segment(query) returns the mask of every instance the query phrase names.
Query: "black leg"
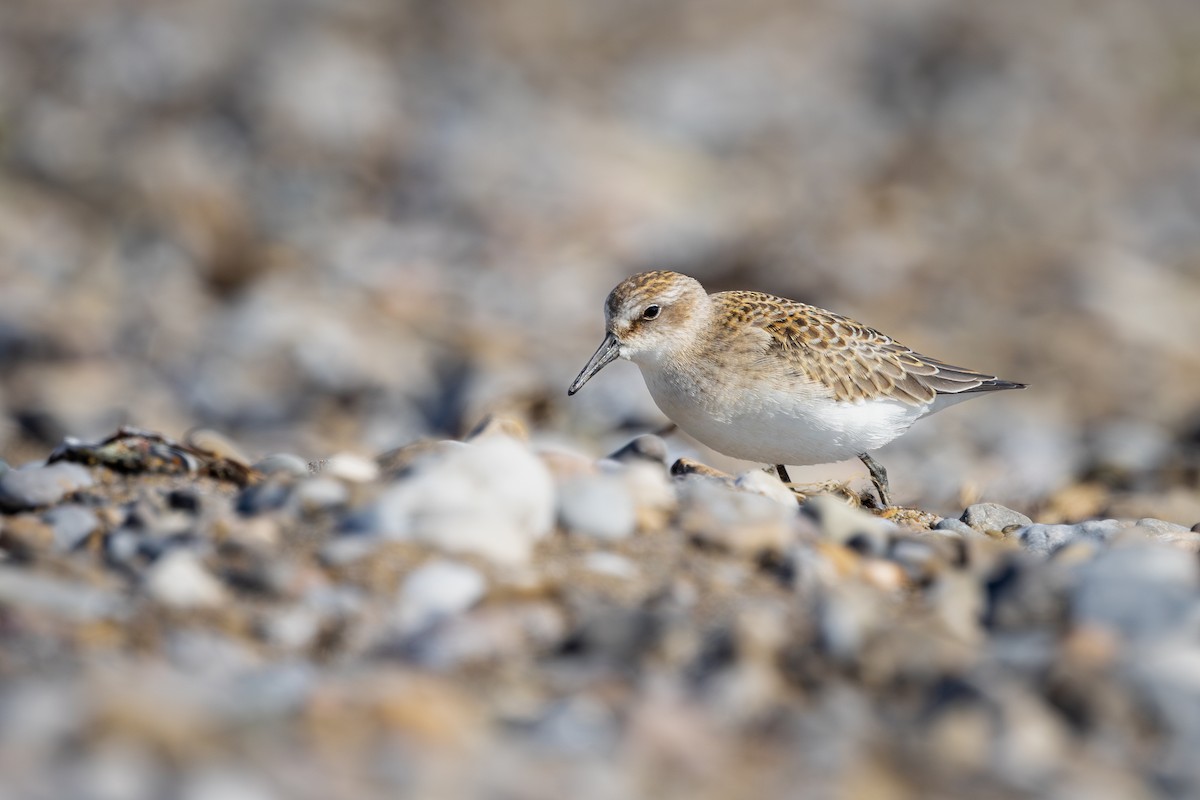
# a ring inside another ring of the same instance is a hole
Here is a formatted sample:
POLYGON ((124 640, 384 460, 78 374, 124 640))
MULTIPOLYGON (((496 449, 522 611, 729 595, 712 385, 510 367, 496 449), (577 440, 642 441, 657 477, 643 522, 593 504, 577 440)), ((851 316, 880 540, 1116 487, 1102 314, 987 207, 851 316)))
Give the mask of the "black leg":
POLYGON ((791 480, 784 465, 780 464, 775 466, 776 472, 781 481, 787 484, 791 483, 791 480))
POLYGON ((878 493, 881 502, 885 508, 891 506, 888 490, 888 480, 886 470, 867 453, 862 453, 857 457, 864 463, 868 470, 873 483, 878 493))

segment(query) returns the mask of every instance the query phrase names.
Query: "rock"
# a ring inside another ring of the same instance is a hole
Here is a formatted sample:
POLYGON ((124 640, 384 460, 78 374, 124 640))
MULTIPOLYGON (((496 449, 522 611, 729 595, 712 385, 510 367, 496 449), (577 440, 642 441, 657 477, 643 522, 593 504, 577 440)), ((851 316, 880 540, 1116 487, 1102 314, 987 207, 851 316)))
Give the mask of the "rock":
POLYGON ((209 572, 194 553, 181 547, 165 551, 147 570, 144 577, 144 588, 148 595, 167 606, 182 609, 195 609, 212 608, 222 605, 226 599, 225 589, 218 579, 209 572))
POLYGON ((78 622, 88 622, 107 619, 122 620, 128 615, 129 605, 125 597, 115 592, 84 584, 78 581, 57 578, 31 573, 23 569, 0 565, 0 606, 19 610, 27 609, 45 612, 78 622))
POLYGON ((307 463, 303 459, 296 455, 288 453, 279 453, 267 456, 254 464, 253 468, 264 475, 269 476, 277 474, 300 478, 307 477, 310 473, 307 463))
POLYGON ((205 428, 199 428, 189 432, 185 439, 186 445, 210 454, 216 458, 225 459, 247 466, 252 462, 235 442, 223 434, 214 430, 205 428))
POLYGON ((44 466, 31 466, 10 470, 0 477, 0 510, 8 513, 54 505, 73 492, 93 486, 92 475, 85 467, 69 462, 59 462, 44 466))
POLYGON ((290 499, 302 513, 309 514, 332 511, 345 506, 350 499, 350 492, 342 481, 324 477, 317 477, 300 481, 292 491, 290 499))
POLYGON ((1043 555, 1048 555, 1075 541, 1088 541, 1102 543, 1109 541, 1121 530, 1129 526, 1119 521, 1110 519, 1090 521, 1073 525, 1060 524, 1052 525, 1035 523, 1012 532, 1011 538, 1020 543, 1030 552, 1043 555))
POLYGON ((732 485, 734 480, 733 476, 704 464, 687 458, 679 458, 671 465, 670 474, 675 477, 698 476, 718 480, 732 485))
POLYGON ((1033 524, 1029 517, 995 503, 977 503, 966 508, 961 516, 960 521, 976 531, 984 532, 993 531, 1003 532, 1014 526, 1024 527, 1033 524))
POLYGON ((49 510, 43 516, 43 520, 54 530, 54 542, 57 549, 65 551, 73 549, 79 545, 99 527, 99 521, 95 513, 86 507, 76 504, 63 504, 49 510))
POLYGON ((637 510, 632 496, 625 481, 619 475, 609 474, 580 475, 563 483, 558 492, 558 516, 564 528, 570 532, 610 540, 626 538, 635 531, 637 523, 637 510))
POLYGON ((948 518, 944 518, 933 525, 933 530, 949 532, 957 534, 964 537, 979 536, 979 531, 959 519, 948 518))
POLYGON ((529 432, 527 426, 517 418, 489 414, 476 425, 465 437, 466 442, 494 436, 502 436, 522 442, 529 442, 529 432))
POLYGON ((381 537, 422 541, 452 552, 476 553, 499 562, 511 564, 528 561, 535 543, 552 531, 555 517, 554 484, 546 467, 526 446, 511 439, 497 436, 439 451, 415 465, 412 474, 390 487, 367 510, 350 521, 349 530, 381 537))
POLYGON ((665 466, 667 458, 667 445, 661 437, 651 434, 645 434, 635 438, 611 454, 608 458, 616 461, 625 462, 647 461, 665 466))
POLYGON ((801 508, 803 515, 814 522, 818 532, 821 536, 864 554, 882 556, 886 551, 890 537, 898 530, 895 524, 855 508, 836 498, 828 495, 818 495, 807 500, 801 508))
POLYGON ((245 516, 252 516, 268 513, 282 508, 287 504, 297 480, 285 473, 278 472, 267 479, 243 489, 236 498, 234 505, 237 512, 245 516))
POLYGON ((737 488, 767 497, 791 509, 798 508, 798 503, 795 494, 776 476, 759 469, 754 469, 737 476, 734 484, 737 488))
POLYGON ((1071 614, 1076 623, 1083 626, 1096 625, 1117 631, 1127 639, 1144 642, 1161 637, 1193 620, 1200 609, 1196 591, 1200 588, 1200 570, 1194 557, 1186 557, 1176 549, 1163 545, 1138 543, 1109 550, 1077 568, 1079 583, 1072 593, 1071 614))
POLYGON ((736 552, 755 553, 765 550, 782 551, 794 540, 798 531, 796 510, 764 496, 735 489, 721 482, 691 478, 680 487, 681 505, 679 524, 682 530, 703 543, 736 552))
POLYGON ((400 623, 403 630, 409 632, 421 630, 443 619, 465 611, 477 603, 487 592, 487 581, 478 570, 458 562, 437 560, 426 563, 414 571, 406 578, 400 591, 399 604, 400 623))
POLYGON ((635 579, 639 573, 637 565, 626 557, 613 553, 601 551, 596 551, 587 554, 584 560, 585 568, 594 573, 624 579, 635 579))
POLYGON ((663 529, 668 523, 678 504, 675 485, 662 464, 646 460, 632 460, 623 464, 615 473, 623 480, 633 499, 637 515, 637 528, 647 532, 656 532, 663 529))
POLYGON ((309 464, 310 473, 340 479, 350 483, 368 483, 380 478, 380 467, 376 462, 356 455, 345 453, 341 453, 309 464))

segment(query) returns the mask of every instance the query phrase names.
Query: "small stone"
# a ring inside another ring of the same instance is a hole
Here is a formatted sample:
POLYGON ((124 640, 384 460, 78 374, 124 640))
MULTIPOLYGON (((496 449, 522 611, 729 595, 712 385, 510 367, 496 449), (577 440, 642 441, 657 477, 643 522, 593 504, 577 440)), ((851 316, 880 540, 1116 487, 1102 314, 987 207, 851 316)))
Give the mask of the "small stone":
POLYGON ((979 532, 996 531, 1004 531, 1015 525, 1023 527, 1033 524, 1029 517, 995 503, 977 503, 966 508, 960 518, 961 522, 979 532))
POLYGON ((1178 550, 1159 544, 1139 544, 1110 550, 1079 566, 1080 581, 1072 596, 1071 611, 1080 626, 1094 625, 1114 630, 1131 640, 1147 641, 1167 634, 1194 618, 1196 592, 1200 584, 1200 571, 1194 558, 1182 557, 1178 550))
POLYGON ((701 480, 692 480, 684 483, 680 490, 681 499, 680 528, 703 543, 737 552, 758 553, 764 550, 781 551, 794 541, 798 531, 796 511, 764 496, 734 489, 720 482, 701 480))
POLYGON ((185 441, 187 445, 193 448, 210 454, 216 458, 225 459, 244 465, 250 465, 250 460, 240 448, 233 441, 223 434, 211 429, 201 428, 189 432, 185 441))
POLYGON ((309 473, 308 465, 303 459, 296 455, 288 453, 271 454, 256 463, 252 466, 256 471, 268 476, 279 474, 295 477, 307 477, 309 473))
POLYGON ((83 543, 99 526, 99 521, 95 513, 86 507, 76 504, 63 504, 49 510, 43 515, 43 519, 54 531, 55 548, 64 551, 71 550, 83 543))
POLYGON ((677 477, 695 475, 720 480, 732 484, 734 479, 731 475, 696 461, 685 458, 679 458, 671 467, 670 471, 671 475, 677 477))
POLYGON ((245 516, 251 516, 268 513, 284 507, 287 503, 292 492, 294 479, 283 473, 276 473, 272 477, 247 487, 239 493, 234 503, 237 512, 245 516))
POLYGON ((57 504, 68 494, 93 485, 91 473, 85 468, 77 464, 68 462, 59 462, 44 466, 32 466, 10 470, 0 478, 0 509, 9 513, 57 504))
POLYGON ((596 574, 631 580, 637 577, 639 573, 637 565, 626 557, 613 553, 602 551, 596 551, 587 554, 584 560, 584 568, 596 574))
POLYGON ((1035 523, 1013 531, 1011 538, 1019 542, 1030 552, 1047 556, 1072 542, 1083 540, 1099 543, 1107 542, 1121 530, 1128 526, 1116 520, 1095 520, 1074 525, 1060 524, 1052 525, 1035 523))
POLYGON ((897 530, 897 525, 853 507, 833 496, 819 495, 808 499, 801 508, 803 514, 814 522, 821 536, 867 555, 881 556, 886 550, 889 539, 897 530))
POLYGON ((128 603, 123 596, 111 591, 83 584, 74 580, 68 580, 31 573, 27 570, 0 565, 0 606, 17 609, 28 608, 43 611, 80 622, 104 619, 120 619, 128 614, 128 603))
POLYGON ((22 560, 29 559, 53 549, 55 542, 55 535, 52 527, 34 514, 26 513, 7 517, 0 521, 0 548, 7 557, 22 560))
POLYGON ((1181 524, 1173 523, 1162 520, 1151 518, 1143 518, 1136 521, 1137 527, 1156 537, 1168 537, 1191 532, 1187 527, 1181 524))
POLYGON ((632 497, 636 509, 638 529, 648 532, 656 532, 665 528, 678 504, 675 483, 671 480, 662 464, 645 460, 636 460, 625 463, 616 473, 624 482, 632 497))
POLYGON ((336 478, 352 483, 368 483, 377 479, 380 474, 380 467, 376 462, 353 454, 341 453, 320 461, 311 463, 309 467, 310 473, 336 478))
POLYGON ((317 477, 299 482, 291 492, 291 501, 304 513, 309 514, 332 511, 345 506, 349 500, 350 494, 344 482, 331 478, 317 477))
POLYGON ((527 426, 516 418, 489 414, 474 427, 465 438, 466 441, 473 441, 492 436, 502 436, 523 442, 528 442, 529 434, 527 426))
POLYGON ((776 476, 759 469, 755 469, 739 475, 734 484, 737 488, 767 497, 793 510, 799 507, 795 494, 776 476))
POLYGON ((428 562, 417 569, 406 578, 400 592, 400 619, 402 628, 407 632, 414 632, 425 628, 443 619, 460 613, 472 607, 486 594, 487 581, 478 570, 458 562, 438 560, 428 562))
POLYGON ((933 525, 933 530, 951 532, 965 537, 973 535, 979 532, 966 523, 958 519, 948 518, 944 518, 933 525))
POLYGON ((667 458, 667 445, 661 437, 651 434, 645 434, 635 438, 608 456, 612 460, 624 462, 647 461, 665 466, 667 458))
POLYGON ((623 479, 617 475, 600 474, 581 476, 569 480, 560 487, 558 494, 558 516, 564 528, 571 532, 608 540, 627 538, 636 530, 637 514, 633 499, 623 479))
POLYGON ((541 460, 523 444, 498 435, 472 443, 441 449, 415 465, 412 473, 386 490, 372 505, 348 521, 347 531, 390 539, 409 539, 425 542, 449 551, 475 553, 500 562, 512 564, 528 561, 535 542, 545 537, 553 528, 555 516, 555 492, 551 475, 541 460))
POLYGON ((145 589, 150 596, 167 606, 183 609, 213 608, 221 605, 226 600, 226 593, 220 581, 208 571, 197 556, 189 550, 176 548, 165 552, 150 566, 145 575, 145 589))

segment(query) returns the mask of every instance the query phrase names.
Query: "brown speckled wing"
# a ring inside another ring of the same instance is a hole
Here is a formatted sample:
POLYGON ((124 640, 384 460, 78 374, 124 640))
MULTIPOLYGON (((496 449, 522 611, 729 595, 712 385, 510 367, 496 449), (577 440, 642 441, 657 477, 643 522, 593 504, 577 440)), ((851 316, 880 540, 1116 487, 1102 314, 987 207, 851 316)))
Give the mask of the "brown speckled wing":
POLYGON ((1023 385, 945 363, 918 353, 883 334, 843 316, 812 306, 756 292, 731 291, 713 295, 713 300, 727 316, 732 328, 751 324, 771 335, 770 350, 784 358, 795 372, 829 388, 838 400, 848 401, 889 397, 914 406, 932 403, 937 395, 1019 388, 1023 385))

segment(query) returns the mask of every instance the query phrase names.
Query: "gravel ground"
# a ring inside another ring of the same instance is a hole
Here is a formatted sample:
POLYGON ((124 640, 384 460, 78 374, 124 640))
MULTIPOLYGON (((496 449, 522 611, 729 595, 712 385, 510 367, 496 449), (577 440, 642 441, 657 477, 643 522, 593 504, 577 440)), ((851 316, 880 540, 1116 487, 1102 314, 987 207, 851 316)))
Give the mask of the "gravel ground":
POLYGON ((1200 520, 1200 9, 1189 0, 1009 0, 768 0, 629 3, 229 0, 9 0, 0 22, 0 798, 192 799, 297 797, 1200 797, 1200 621, 1195 526, 1200 520), (906 511, 875 512, 857 464, 794 470, 799 496, 754 465, 725 460, 672 433, 630 364, 614 365, 570 401, 564 390, 601 338, 603 297, 625 276, 652 267, 684 271, 714 290, 766 290, 849 314, 932 356, 1031 384, 1031 389, 938 413, 878 454, 906 511))
POLYGON ((1185 796, 1200 793, 1200 530, 1149 518, 1042 525, 1002 505, 975 503, 954 520, 911 508, 870 512, 850 489, 795 494, 766 471, 731 476, 697 464, 666 464, 662 440, 644 436, 607 459, 531 446, 514 420, 491 419, 466 441, 428 441, 369 460, 342 454, 314 464, 280 453, 247 465, 228 440, 206 431, 181 444, 149 432, 124 430, 98 443, 68 441, 48 458, 0 476, 0 761, 5 797, 155 798, 386 797, 1120 797, 1185 796))

